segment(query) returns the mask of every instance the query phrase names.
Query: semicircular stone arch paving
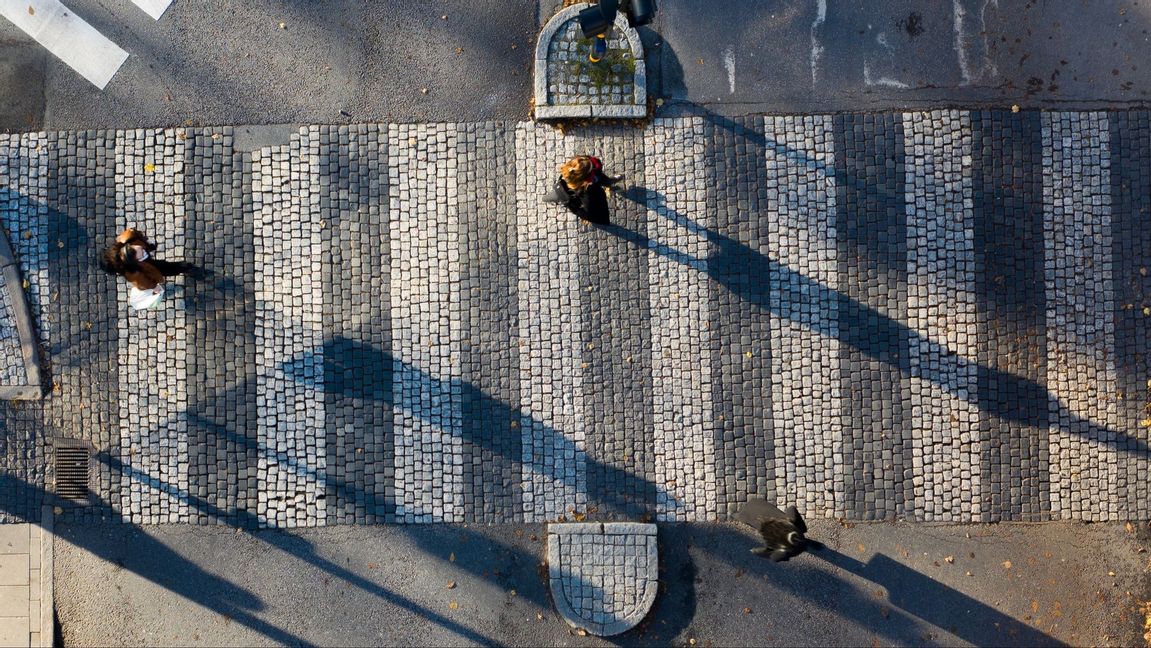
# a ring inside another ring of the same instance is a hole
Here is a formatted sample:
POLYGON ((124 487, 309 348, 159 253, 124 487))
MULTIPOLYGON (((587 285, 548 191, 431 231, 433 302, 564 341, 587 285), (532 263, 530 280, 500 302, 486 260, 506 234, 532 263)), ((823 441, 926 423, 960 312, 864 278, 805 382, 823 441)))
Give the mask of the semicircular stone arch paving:
POLYGON ((591 63, 588 58, 589 41, 584 38, 577 19, 579 13, 589 5, 577 4, 563 9, 550 19, 540 34, 535 51, 534 69, 535 77, 534 98, 536 119, 637 119, 647 116, 646 68, 642 43, 638 32, 629 26, 622 13, 617 15, 613 29, 608 38, 608 54, 601 63, 591 63))
POLYGON ((38 358, 37 343, 17 260, 8 241, 7 233, 0 230, 0 400, 35 400, 43 396, 38 358))

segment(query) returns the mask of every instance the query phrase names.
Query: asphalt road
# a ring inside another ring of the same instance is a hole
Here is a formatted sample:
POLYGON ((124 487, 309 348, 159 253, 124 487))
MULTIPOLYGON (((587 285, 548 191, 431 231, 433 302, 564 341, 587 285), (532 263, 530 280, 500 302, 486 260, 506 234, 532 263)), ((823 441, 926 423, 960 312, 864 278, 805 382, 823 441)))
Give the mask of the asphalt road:
MULTIPOLYGON (((69 7, 131 54, 105 91, 97 90, 2 18, 0 26, 0 130, 116 128, 193 124, 264 124, 423 121, 523 120, 528 119, 534 42, 540 22, 550 17, 561 0, 470 2, 462 0, 260 0, 176 0, 157 22, 125 0, 66 0, 69 7)), ((1146 106, 1151 98, 1151 43, 1151 7, 1134 0, 1094 0, 1090 3, 976 0, 925 3, 911 0, 662 0, 655 22, 642 30, 649 51, 651 95, 662 99, 661 113, 671 114, 700 105, 720 114, 819 112, 1021 105, 1025 108, 1096 108, 1146 106)))
POLYGON ((703 645, 1138 645, 1141 632, 1137 603, 1148 596, 1147 546, 1151 536, 1146 526, 1064 524, 967 526, 873 524, 846 526, 823 520, 812 522, 810 535, 827 543, 825 549, 777 565, 748 553, 755 541, 748 528, 724 524, 660 525, 661 588, 652 612, 637 628, 610 641, 576 635, 554 613, 540 566, 545 553, 541 526, 381 526, 247 534, 226 528, 161 526, 139 530, 127 525, 57 527, 55 587, 57 615, 65 645, 462 645, 703 645))

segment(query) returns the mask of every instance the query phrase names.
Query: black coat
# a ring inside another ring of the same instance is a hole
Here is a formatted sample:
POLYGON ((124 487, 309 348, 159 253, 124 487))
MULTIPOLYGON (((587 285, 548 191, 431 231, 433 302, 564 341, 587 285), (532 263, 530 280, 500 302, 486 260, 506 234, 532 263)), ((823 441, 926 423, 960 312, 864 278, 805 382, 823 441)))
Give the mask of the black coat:
POLYGON ((610 213, 606 193, 598 173, 596 180, 586 187, 578 191, 573 190, 561 179, 557 180, 554 189, 557 198, 573 213, 583 219, 596 224, 607 225, 610 221, 610 213))

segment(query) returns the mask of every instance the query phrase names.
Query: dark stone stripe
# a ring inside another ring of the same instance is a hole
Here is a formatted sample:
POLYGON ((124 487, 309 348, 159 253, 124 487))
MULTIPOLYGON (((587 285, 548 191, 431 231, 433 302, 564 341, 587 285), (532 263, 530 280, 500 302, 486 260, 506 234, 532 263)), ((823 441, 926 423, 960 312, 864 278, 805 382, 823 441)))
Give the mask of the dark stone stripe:
POLYGON ((324 395, 327 420, 326 429, 328 524, 370 524, 394 521, 394 482, 393 407, 391 335, 387 217, 386 156, 377 125, 321 128, 319 177, 324 249, 339 253, 338 262, 324 262, 325 307, 324 312, 324 395))
POLYGON ((111 467, 122 460, 119 433, 118 319, 122 305, 119 301, 119 280, 104 273, 97 264, 101 249, 116 235, 115 160, 115 133, 108 131, 83 131, 58 134, 50 138, 48 231, 49 241, 48 267, 53 298, 47 308, 51 318, 51 381, 53 386, 45 406, 49 435, 90 441, 98 460, 92 481, 93 491, 100 500, 95 506, 65 511, 64 520, 88 521, 113 517, 113 505, 119 510, 121 491, 121 474, 111 467))
POLYGON ((515 155, 515 124, 469 124, 459 127, 459 149, 460 287, 462 340, 462 410, 464 466, 464 511, 469 522, 502 523, 518 521, 523 507, 521 485, 520 377, 518 346, 519 314, 516 242, 515 155))
POLYGON ((715 424, 716 493, 720 516, 733 515, 749 496, 777 497, 773 462, 775 454, 771 421, 771 385, 770 362, 771 316, 769 293, 770 268, 766 251, 769 214, 765 214, 766 158, 762 118, 729 118, 711 116, 708 158, 714 163, 709 188, 708 210, 715 209, 716 219, 710 238, 717 251, 709 261, 708 272, 712 280, 709 320, 713 338, 712 395, 715 424))
POLYGON ((1151 119, 1146 111, 1109 113, 1112 214, 1112 253, 1115 314, 1115 351, 1120 397, 1118 405, 1122 423, 1115 441, 1121 465, 1117 489, 1126 499, 1129 516, 1138 519, 1151 518, 1151 494, 1147 477, 1150 457, 1145 449, 1151 441, 1151 434, 1141 421, 1151 417, 1146 405, 1151 401, 1151 321, 1142 310, 1151 306, 1151 229, 1147 225, 1151 218, 1151 119))
MULTIPOLYGON (((610 201, 613 225, 602 228, 573 223, 578 229, 581 270, 580 283, 583 325, 581 348, 584 371, 584 391, 590 418, 587 422, 587 460, 588 516, 597 519, 637 519, 655 512, 654 440, 651 363, 651 327, 648 256, 646 245, 637 244, 647 239, 646 210, 638 201, 627 199, 618 192, 610 201)), ((579 141, 580 151, 600 157, 609 175, 625 174, 631 186, 644 177, 642 132, 628 127, 604 127, 585 134, 579 141)))
POLYGON ((1040 113, 973 112, 973 177, 979 365, 980 432, 982 449, 981 474, 983 521, 1043 519, 1050 511, 1050 497, 1038 477, 1047 467, 1048 393, 1044 385, 1046 365, 1044 250, 1042 182, 1042 137, 1040 113))
POLYGON ((185 169, 184 190, 188 260, 205 270, 203 279, 186 278, 189 335, 188 340, 188 420, 190 519, 247 528, 256 528, 258 445, 257 439, 254 287, 254 238, 251 215, 251 157, 234 152, 232 128, 187 130, 184 149, 185 169))
POLYGON ((905 324, 907 316, 906 272, 907 268, 903 127, 898 115, 841 115, 834 118, 836 141, 835 167, 840 190, 837 205, 837 248, 841 286, 839 309, 843 387, 842 411, 846 445, 844 454, 852 472, 845 485, 847 510, 861 519, 885 519, 908 513, 914 505, 910 472, 911 424, 905 417, 909 392, 904 380, 909 370, 909 330, 905 324))

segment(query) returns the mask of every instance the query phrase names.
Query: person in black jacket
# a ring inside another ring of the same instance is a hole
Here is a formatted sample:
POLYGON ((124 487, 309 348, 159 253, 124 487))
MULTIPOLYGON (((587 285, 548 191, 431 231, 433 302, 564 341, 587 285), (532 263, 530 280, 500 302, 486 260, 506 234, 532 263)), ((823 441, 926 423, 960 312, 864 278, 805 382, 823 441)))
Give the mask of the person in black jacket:
POLYGON ((577 156, 564 163, 560 169, 560 178, 556 181, 551 193, 544 197, 545 202, 561 203, 577 216, 594 224, 607 225, 610 221, 610 211, 608 206, 606 189, 622 180, 623 176, 613 178, 603 173, 603 165, 599 159, 591 156, 577 156))
POLYGON ((737 516, 738 520, 760 531, 765 546, 752 549, 752 553, 769 558, 775 562, 785 561, 808 548, 809 542, 804 535, 808 529, 795 506, 789 506, 785 512, 763 499, 751 498, 740 510, 737 516))

